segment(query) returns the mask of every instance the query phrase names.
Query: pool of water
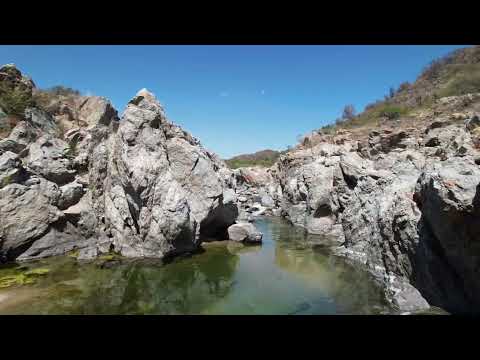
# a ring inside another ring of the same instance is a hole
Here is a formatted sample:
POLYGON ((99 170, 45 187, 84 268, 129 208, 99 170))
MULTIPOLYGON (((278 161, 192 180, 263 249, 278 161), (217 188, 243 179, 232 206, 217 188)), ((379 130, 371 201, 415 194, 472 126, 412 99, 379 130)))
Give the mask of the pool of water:
MULTIPOLYGON (((328 249, 316 250, 311 246, 311 237, 305 235, 303 231, 275 218, 257 219, 256 226, 264 234, 262 246, 245 246, 229 242, 205 243, 203 252, 188 257, 178 258, 167 264, 163 264, 159 261, 113 261, 99 260, 82 264, 67 256, 47 259, 20 265, 29 268, 47 268, 50 272, 35 277, 35 284, 16 285, 0 290, 0 314, 299 314, 375 314, 389 312, 382 293, 374 284, 366 273, 354 268, 342 260, 328 253, 328 249)), ((0 275, 17 270, 7 267, 0 270, 0 275)))

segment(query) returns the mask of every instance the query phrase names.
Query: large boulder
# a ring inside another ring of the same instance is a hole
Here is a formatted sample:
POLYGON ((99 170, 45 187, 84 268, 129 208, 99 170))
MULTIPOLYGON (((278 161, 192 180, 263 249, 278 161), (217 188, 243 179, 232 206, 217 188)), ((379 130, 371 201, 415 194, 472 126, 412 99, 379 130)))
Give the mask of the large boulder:
POLYGON ((82 184, 75 181, 60 187, 60 192, 61 194, 58 203, 58 209, 64 210, 78 203, 84 194, 84 188, 82 184))
POLYGON ((19 182, 23 180, 26 176, 25 170, 22 166, 21 160, 19 159, 17 155, 9 151, 0 154, 0 189, 10 184, 19 182))
POLYGON ((37 132, 37 136, 40 136, 46 134, 53 136, 61 137, 63 135, 60 130, 54 118, 50 114, 43 110, 35 107, 30 107, 25 110, 25 121, 31 125, 37 132))
POLYGON ((77 113, 78 113, 78 119, 86 124, 86 126, 95 126, 99 124, 102 125, 108 126, 113 120, 117 120, 117 112, 112 105, 106 98, 97 96, 90 96, 85 99, 79 106, 77 113))
POLYGON ((47 135, 41 137, 29 147, 29 156, 27 162, 28 168, 47 179, 60 185, 63 185, 74 180, 76 171, 73 169, 72 158, 70 153, 71 149, 66 142, 58 138, 47 135))
POLYGON ((2 214, 0 218, 0 257, 4 260, 12 260, 16 258, 30 247, 32 243, 46 234, 49 230, 51 224, 59 220, 63 215, 56 206, 60 194, 57 186, 53 183, 41 178, 31 178, 26 184, 12 183, 0 189, 0 213, 2 214))
POLYGON ((23 156, 27 154, 29 146, 42 136, 57 137, 61 135, 58 127, 54 119, 45 111, 35 108, 27 108, 24 115, 24 119, 18 122, 14 128, 11 131, 7 139, 3 140, 0 145, 0 152, 2 152, 2 148, 5 148, 16 153, 22 153, 23 156))
POLYGON ((253 224, 248 222, 239 223, 232 225, 228 228, 228 237, 230 240, 247 243, 261 243, 263 235, 257 230, 253 224))

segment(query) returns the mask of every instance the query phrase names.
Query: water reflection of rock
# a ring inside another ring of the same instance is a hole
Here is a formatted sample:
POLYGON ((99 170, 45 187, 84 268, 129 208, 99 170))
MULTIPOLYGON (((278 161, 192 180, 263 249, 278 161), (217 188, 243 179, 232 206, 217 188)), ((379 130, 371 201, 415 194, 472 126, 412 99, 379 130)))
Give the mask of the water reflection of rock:
POLYGON ((199 313, 206 307, 228 293, 233 283, 232 279, 238 262, 238 257, 232 254, 225 248, 215 248, 197 256, 177 260, 167 265, 156 263, 134 262, 130 261, 110 268, 101 268, 93 264, 72 266, 68 274, 63 270, 64 276, 58 275, 57 282, 49 287, 49 295, 37 300, 35 304, 30 304, 28 312, 33 313, 39 312, 61 314, 65 313, 76 314, 191 314, 199 313))
POLYGON ((383 303, 383 294, 381 290, 375 286, 370 276, 366 273, 354 268, 346 263, 342 259, 313 250, 308 246, 302 247, 299 243, 297 247, 291 245, 287 246, 281 243, 277 243, 275 250, 275 264, 284 270, 299 276, 307 283, 311 286, 317 288, 323 293, 334 299, 337 307, 337 313, 368 313, 385 311, 387 307, 372 306, 372 304, 379 304, 383 303))
POLYGON ((236 241, 225 240, 221 241, 213 241, 202 245, 205 249, 222 248, 226 249, 229 252, 234 255, 240 254, 253 253, 257 252, 261 250, 261 245, 253 245, 249 244, 247 245, 236 241))

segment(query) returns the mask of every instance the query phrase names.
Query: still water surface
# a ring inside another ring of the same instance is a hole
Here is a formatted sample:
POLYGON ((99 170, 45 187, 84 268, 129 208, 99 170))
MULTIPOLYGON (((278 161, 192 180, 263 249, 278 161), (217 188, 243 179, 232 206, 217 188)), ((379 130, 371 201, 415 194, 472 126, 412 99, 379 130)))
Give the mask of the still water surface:
MULTIPOLYGON (((243 246, 230 242, 209 243, 204 245, 204 252, 185 258, 177 258, 170 263, 163 265, 157 261, 98 261, 82 265, 69 257, 52 258, 22 265, 31 268, 49 268, 49 274, 38 276, 33 284, 0 289, 0 314, 300 314, 375 314, 389 312, 382 295, 366 273, 352 267, 339 258, 329 255, 327 250, 313 250, 310 240, 302 231, 287 224, 279 218, 258 219, 256 226, 264 234, 262 246, 243 246)), ((0 277, 7 272, 17 271, 9 268, 0 270, 0 277)))

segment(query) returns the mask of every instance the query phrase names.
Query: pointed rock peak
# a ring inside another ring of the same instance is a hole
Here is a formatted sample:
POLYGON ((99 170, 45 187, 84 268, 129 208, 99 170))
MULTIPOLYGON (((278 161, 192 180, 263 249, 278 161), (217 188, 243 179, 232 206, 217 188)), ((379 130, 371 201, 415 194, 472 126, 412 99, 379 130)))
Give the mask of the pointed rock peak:
POLYGON ((19 71, 16 66, 15 64, 11 63, 7 64, 6 64, 0 67, 0 71, 4 71, 13 70, 19 71))
POLYGON ((139 108, 159 113, 163 117, 165 116, 163 107, 153 93, 144 88, 137 92, 134 98, 129 101, 128 106, 134 105, 139 108))
POLYGON ((136 95, 137 97, 140 96, 141 96, 148 99, 152 100, 156 100, 155 95, 148 90, 149 89, 144 88, 140 90, 139 90, 136 95))

